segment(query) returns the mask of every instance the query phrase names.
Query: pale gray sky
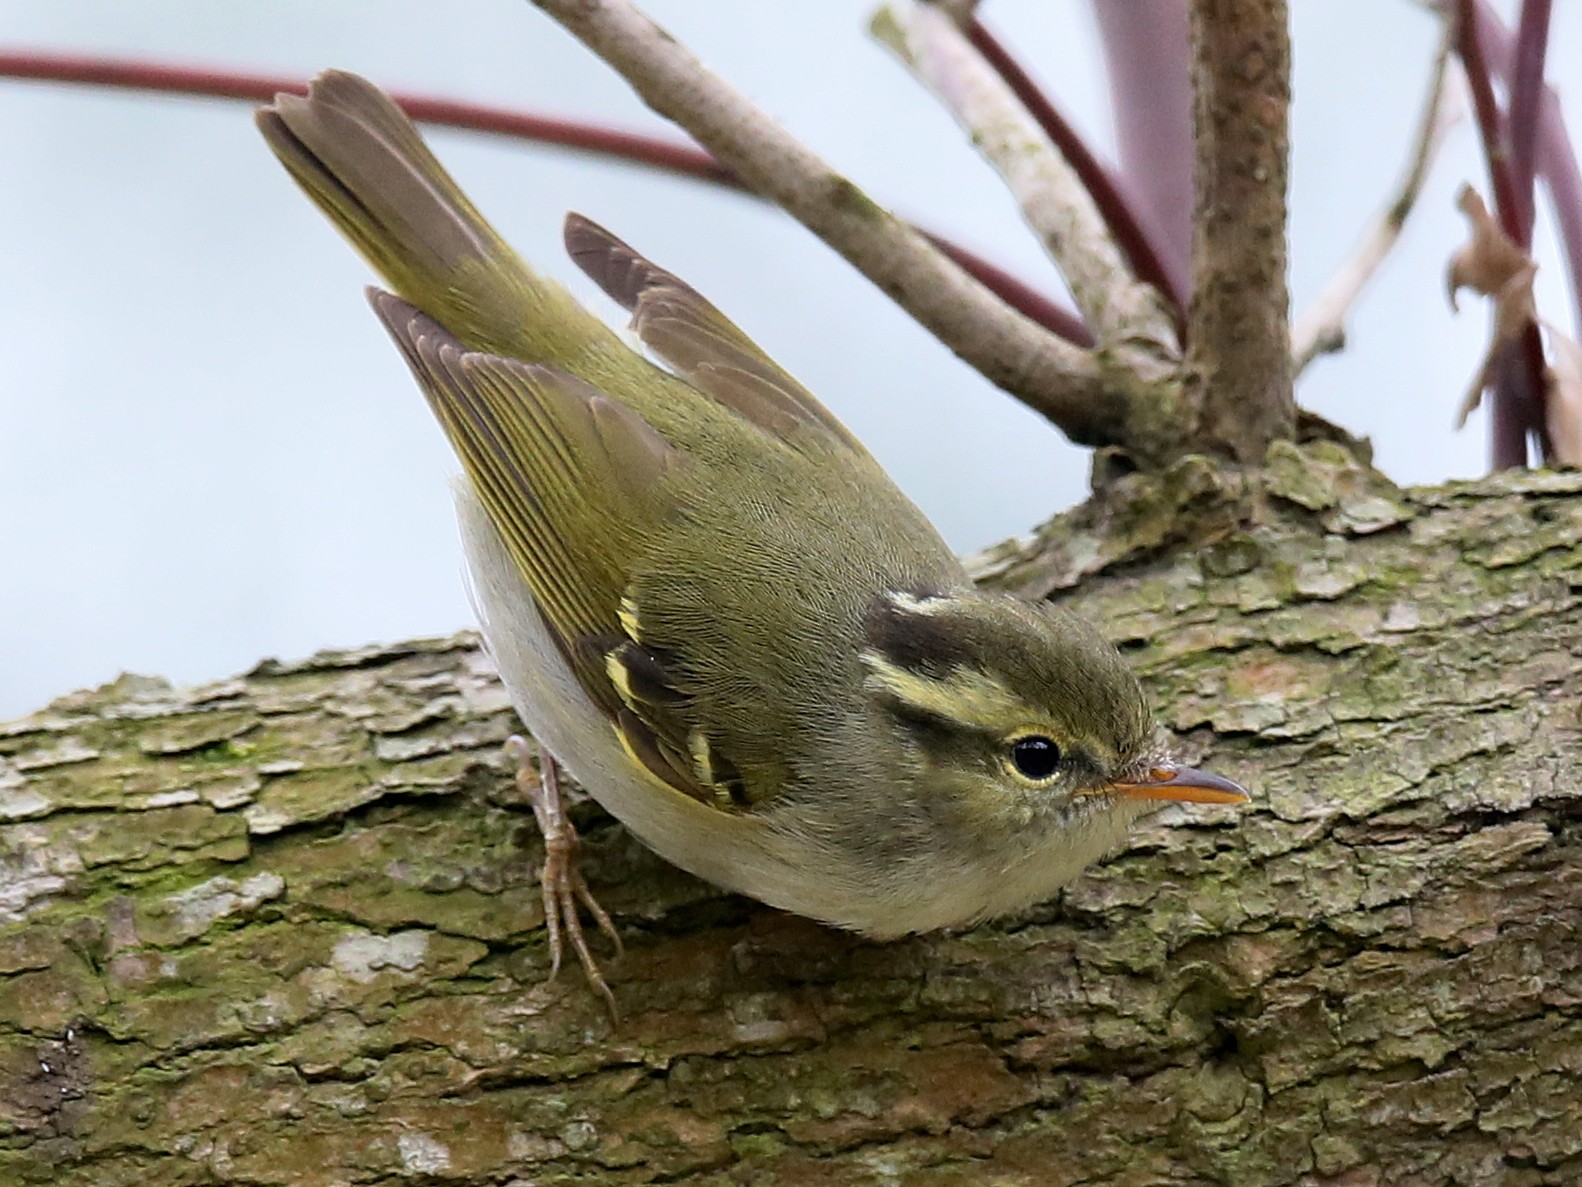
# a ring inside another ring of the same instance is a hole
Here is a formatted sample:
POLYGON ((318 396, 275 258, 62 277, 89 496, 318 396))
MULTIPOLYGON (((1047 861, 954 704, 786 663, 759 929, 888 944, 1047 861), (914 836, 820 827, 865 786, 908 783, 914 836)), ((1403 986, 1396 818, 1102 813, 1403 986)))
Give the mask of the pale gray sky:
MULTIPOLYGON (((193 682, 241 671, 261 657, 451 631, 470 622, 445 476, 454 469, 441 436, 361 296, 370 273, 283 176, 240 105, 0 81, 0 356, 6 360, 0 427, 0 719, 129 669, 193 682)), ((1082 495, 1086 457, 955 360, 789 219, 738 196, 551 151, 446 132, 433 135, 439 154, 524 254, 593 299, 558 247, 563 211, 583 210, 698 286, 833 407, 963 551, 1020 531, 1082 495)), ((614 75, 523 0, 283 0, 250 6, 199 0, 0 0, 0 44, 130 54, 307 76, 329 65, 357 70, 382 83, 662 131, 614 75)), ((751 5, 649 0, 655 18, 878 198, 1041 282, 1050 274, 1001 188, 931 101, 863 33, 869 0, 756 0, 751 5)), ((1404 244, 1361 308, 1348 354, 1315 365, 1298 393, 1308 405, 1375 440, 1382 467, 1403 483, 1479 473, 1484 461, 1482 423, 1454 436, 1449 422, 1484 341, 1483 310, 1449 316, 1442 273, 1464 230, 1451 205, 1456 185, 1483 179, 1475 137, 1463 125, 1442 159, 1404 244)), ((1435 38, 1431 22, 1408 0, 1295 0, 1296 85, 1292 272, 1299 308, 1348 251, 1398 173, 1435 38)), ((990 0, 985 9, 1080 126, 1108 145, 1104 87, 1085 0, 990 0)), ((1551 63, 1582 61, 1582 11, 1558 4, 1551 63)), ((1542 243, 1539 303, 1569 325, 1551 245, 1542 243)), ((1582 106, 1565 95, 1572 128, 1582 128, 1582 106)))

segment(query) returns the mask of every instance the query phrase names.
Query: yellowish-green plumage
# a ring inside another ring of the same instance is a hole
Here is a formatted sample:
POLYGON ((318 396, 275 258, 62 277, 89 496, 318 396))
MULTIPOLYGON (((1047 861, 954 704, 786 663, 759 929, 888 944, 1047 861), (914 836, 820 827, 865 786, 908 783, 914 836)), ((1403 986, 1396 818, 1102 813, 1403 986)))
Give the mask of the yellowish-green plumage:
POLYGON ((359 77, 330 72, 303 98, 282 96, 258 117, 267 141, 301 186, 395 288, 372 302, 410 364, 463 464, 462 523, 487 638, 525 720, 594 795, 666 857, 712 880, 790 909, 881 936, 971 921, 1043 898, 1115 842, 1149 797, 1230 798, 1223 781, 1165 768, 1141 692, 1117 655, 1091 628, 1064 613, 978 592, 928 521, 824 407, 693 290, 584 218, 567 218, 566 246, 580 266, 631 313, 638 335, 669 371, 638 355, 555 284, 533 273, 483 221, 393 104, 359 77))

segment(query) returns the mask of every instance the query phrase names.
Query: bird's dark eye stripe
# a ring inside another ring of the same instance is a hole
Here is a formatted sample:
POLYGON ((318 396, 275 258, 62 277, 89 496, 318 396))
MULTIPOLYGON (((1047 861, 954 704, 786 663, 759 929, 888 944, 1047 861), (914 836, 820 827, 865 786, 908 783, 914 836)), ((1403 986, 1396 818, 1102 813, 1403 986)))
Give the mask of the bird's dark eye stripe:
POLYGON ((965 732, 958 723, 903 702, 886 699, 883 703, 893 717, 905 725, 923 741, 932 740, 938 741, 957 736, 965 732))
POLYGON ((998 749, 1004 746, 1004 736, 1002 731, 967 723, 948 716, 943 716, 896 698, 882 697, 879 702, 897 720, 905 724, 917 734, 954 739, 956 743, 998 749))

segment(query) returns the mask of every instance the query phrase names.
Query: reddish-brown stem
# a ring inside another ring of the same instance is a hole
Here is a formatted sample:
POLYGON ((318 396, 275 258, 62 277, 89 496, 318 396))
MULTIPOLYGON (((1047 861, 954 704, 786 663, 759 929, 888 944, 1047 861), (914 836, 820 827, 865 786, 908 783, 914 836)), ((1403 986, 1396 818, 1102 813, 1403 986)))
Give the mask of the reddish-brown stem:
MULTIPOLYGON (((392 96, 415 121, 491 134, 610 157, 755 196, 735 174, 703 149, 662 138, 624 132, 588 122, 544 117, 498 107, 394 91, 392 96)), ((30 51, 0 51, 0 77, 6 77, 267 103, 279 92, 304 93, 307 85, 296 78, 84 55, 67 55, 30 51)), ((989 261, 940 236, 924 231, 933 244, 1010 306, 1039 325, 1080 346, 1092 346, 1093 338, 1079 316, 989 261)))
POLYGON ((1534 217, 1534 186, 1539 107, 1544 88, 1544 70, 1551 13, 1551 0, 1524 0, 1520 11, 1513 73, 1509 86, 1509 118, 1507 124, 1513 188, 1518 205, 1512 217, 1522 232, 1516 239, 1525 249, 1531 246, 1534 217))
POLYGON ((1464 69, 1484 150, 1497 213, 1503 229, 1514 239, 1514 228, 1509 220, 1516 201, 1507 148, 1504 116, 1498 106, 1478 35, 1472 0, 1458 0, 1456 50, 1464 69))
MULTIPOLYGON (((577 121, 542 117, 491 106, 392 91, 392 96, 413 119, 433 124, 500 135, 604 155, 741 190, 742 182, 710 155, 692 146, 577 121)), ((57 55, 34 51, 0 52, 0 76, 197 96, 266 102, 281 92, 305 93, 306 84, 296 78, 81 55, 57 55)))
POLYGON ((1115 176, 1095 155, 1022 66, 976 16, 964 27, 970 41, 1008 86, 1065 157, 1086 187, 1137 278, 1155 287, 1175 310, 1178 331, 1184 333, 1186 300, 1185 288, 1170 275, 1115 176))
MULTIPOLYGON (((1458 0, 1455 17, 1457 23, 1456 48, 1469 85, 1495 200, 1495 211, 1506 234, 1519 243, 1523 242, 1521 221, 1517 213, 1522 209, 1508 153, 1505 116, 1498 107, 1479 34, 1475 0, 1458 0)), ((1536 323, 1527 328, 1517 345, 1521 364, 1505 363, 1496 368, 1491 393, 1491 465, 1496 469, 1523 467, 1529 463, 1528 438, 1533 432, 1543 436, 1543 412, 1541 404, 1545 366, 1542 343, 1536 323)))
POLYGON ((1192 84, 1190 66, 1190 0, 1089 0, 1105 68, 1116 136, 1114 173, 1181 293, 1193 293, 1191 263, 1195 193, 1192 84))
POLYGON ((1077 313, 1058 304, 994 264, 925 229, 922 233, 934 246, 1020 313, 1076 345, 1088 348, 1096 344, 1092 332, 1077 313))
MULTIPOLYGON (((1567 130, 1557 93, 1552 86, 1545 86, 1539 105, 1535 167, 1546 184, 1568 272, 1578 328, 1577 337, 1582 340, 1582 172, 1567 130)), ((1480 41, 1489 70, 1509 87, 1515 71, 1515 37, 1485 0, 1477 0, 1476 8, 1480 41)))

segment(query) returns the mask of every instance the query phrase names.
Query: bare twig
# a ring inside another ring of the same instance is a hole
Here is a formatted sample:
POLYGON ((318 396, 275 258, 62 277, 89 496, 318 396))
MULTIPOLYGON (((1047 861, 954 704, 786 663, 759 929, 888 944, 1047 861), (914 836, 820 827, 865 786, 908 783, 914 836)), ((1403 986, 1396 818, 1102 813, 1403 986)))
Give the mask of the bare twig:
POLYGON ((882 208, 723 81, 626 0, 532 0, 624 77, 649 107, 679 124, 758 192, 774 200, 850 262, 970 365, 1061 427, 1074 440, 1084 444, 1119 443, 1126 437, 1127 401, 1105 396, 1103 373, 1094 355, 1054 336, 1012 310, 927 243, 917 232, 882 208))
POLYGON ((1355 302, 1396 244, 1442 142, 1459 115, 1446 92, 1447 67, 1454 37, 1452 22, 1446 18, 1433 61, 1429 86, 1405 171, 1391 199, 1364 236, 1357 250, 1338 270, 1296 322, 1292 331, 1292 356, 1297 373, 1319 355, 1341 349, 1345 340, 1345 322, 1355 302))
MULTIPOLYGON (((540 116, 511 109, 403 92, 390 93, 412 119, 428 124, 490 134, 609 157, 759 197, 714 157, 690 144, 612 129, 598 124, 540 116)), ((297 78, 86 55, 61 55, 39 50, 0 51, 0 77, 71 83, 141 91, 267 102, 280 92, 304 93, 307 85, 297 78)), ((1092 346, 1092 336, 1075 313, 984 258, 924 228, 923 235, 1016 310, 1078 346, 1092 346)))
POLYGON ((1192 0, 1192 71, 1197 152, 1192 301, 1189 316, 1187 373, 1197 408, 1199 442, 1248 464, 1260 464, 1270 443, 1294 435, 1295 422, 1286 279, 1286 199, 1290 81, 1289 18, 1285 0, 1192 0))
POLYGON ((1156 288, 1175 307, 1178 330, 1183 330, 1189 280, 1188 261, 1184 253, 1179 260, 1162 255, 1140 216, 1137 201, 1111 169, 1090 150, 1087 144, 1002 42, 978 19, 964 25, 969 40, 1006 83, 1074 169, 1099 208, 1137 277, 1156 288))
POLYGON ((876 14, 872 26, 875 36, 898 56, 970 133, 974 144, 994 166, 1016 198, 1027 221, 1064 274, 1074 298, 1101 348, 1148 379, 1173 370, 1180 350, 1174 323, 1158 290, 1136 279, 1091 195, 1076 172, 1004 81, 969 41, 963 30, 936 6, 914 0, 889 0, 876 14), (1145 357, 1135 358, 1139 344, 1145 357))

